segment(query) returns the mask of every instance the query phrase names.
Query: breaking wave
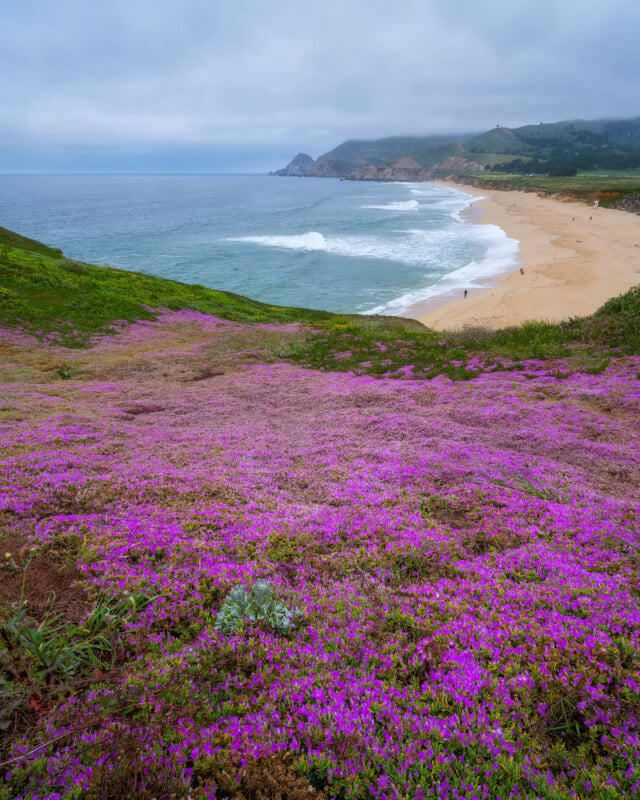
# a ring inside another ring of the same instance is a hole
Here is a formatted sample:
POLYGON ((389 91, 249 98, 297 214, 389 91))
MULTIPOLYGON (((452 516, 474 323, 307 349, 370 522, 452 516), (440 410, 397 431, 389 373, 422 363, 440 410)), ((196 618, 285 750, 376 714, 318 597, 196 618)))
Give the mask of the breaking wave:
POLYGON ((405 211, 417 211, 420 207, 418 200, 409 200, 407 201, 395 201, 385 204, 373 204, 360 206, 364 209, 372 209, 396 211, 402 212, 405 211))

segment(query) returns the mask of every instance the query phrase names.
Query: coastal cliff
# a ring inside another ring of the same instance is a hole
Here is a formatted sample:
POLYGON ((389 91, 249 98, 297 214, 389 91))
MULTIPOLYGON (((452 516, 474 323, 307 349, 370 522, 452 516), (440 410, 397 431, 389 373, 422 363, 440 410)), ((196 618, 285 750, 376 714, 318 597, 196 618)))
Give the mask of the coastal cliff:
POLYGON ((436 179, 451 179, 465 172, 482 166, 463 158, 454 156, 444 160, 436 165, 429 167, 424 167, 411 157, 404 157, 394 162, 377 167, 369 166, 355 172, 346 178, 350 180, 371 181, 410 181, 415 182, 428 181, 436 179))
POLYGON ((396 181, 400 180, 415 181, 426 180, 424 168, 410 157, 404 157, 391 164, 375 167, 370 165, 356 172, 350 179, 368 181, 396 181))

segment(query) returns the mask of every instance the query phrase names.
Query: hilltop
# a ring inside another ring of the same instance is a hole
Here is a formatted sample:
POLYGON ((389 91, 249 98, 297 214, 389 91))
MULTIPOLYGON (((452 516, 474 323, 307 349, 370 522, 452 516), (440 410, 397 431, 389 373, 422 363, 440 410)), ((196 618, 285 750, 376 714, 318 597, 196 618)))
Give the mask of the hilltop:
POLYGON ((234 295, 66 259, 59 251, 1 229, 0 247, 0 675, 0 800, 135 798, 139 800, 359 800, 434 797, 621 800, 640 794, 640 491, 640 287, 612 299, 590 317, 491 331, 436 332, 403 320, 366 318, 268 306, 234 295))

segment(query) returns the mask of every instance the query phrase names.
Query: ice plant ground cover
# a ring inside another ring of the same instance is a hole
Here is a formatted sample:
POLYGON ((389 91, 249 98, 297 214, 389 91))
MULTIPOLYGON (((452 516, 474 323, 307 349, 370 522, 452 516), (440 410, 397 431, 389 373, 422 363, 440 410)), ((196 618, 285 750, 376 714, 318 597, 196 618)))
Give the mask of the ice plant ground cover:
POLYGON ((535 346, 539 357, 513 361, 517 332, 486 349, 435 338, 430 346, 442 348, 442 371, 435 377, 421 360, 421 340, 339 323, 311 334, 298 323, 250 324, 183 309, 125 325, 83 349, 69 349, 16 328, 1 328, 0 449, 0 798, 448 798, 626 798, 640 795, 640 356, 616 337, 616 320, 594 318, 580 330, 609 330, 615 347, 566 345, 549 329, 535 346), (268 617, 221 626, 218 615, 232 597, 248 597, 258 588, 291 613, 291 625, 272 625, 268 617))
POLYGON ((286 797, 631 797, 640 790, 638 635, 640 359, 615 358, 602 373, 552 377, 563 365, 529 361, 523 370, 483 373, 471 381, 387 379, 314 371, 262 356, 251 343, 296 336, 294 326, 245 326, 190 312, 172 312, 155 321, 131 325, 87 350, 68 351, 7 330, 3 333, 2 524, 7 535, 24 537, 24 545, 73 551, 88 597, 146 596, 147 606, 124 617, 117 664, 87 674, 74 692, 60 675, 31 695, 29 736, 8 751, 0 797, 256 796, 271 773, 286 797), (252 586, 264 578, 299 616, 291 635, 249 625, 230 636, 215 630, 216 615, 233 586, 252 586), (61 378, 58 365, 64 360, 72 377, 61 378))

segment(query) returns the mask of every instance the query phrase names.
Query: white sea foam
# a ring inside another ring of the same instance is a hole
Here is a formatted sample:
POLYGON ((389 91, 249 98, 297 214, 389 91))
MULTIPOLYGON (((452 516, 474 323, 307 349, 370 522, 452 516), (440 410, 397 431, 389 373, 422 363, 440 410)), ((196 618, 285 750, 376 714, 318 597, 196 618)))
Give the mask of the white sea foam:
POLYGON ((292 235, 276 235, 256 236, 234 237, 229 238, 228 241, 244 242, 271 247, 296 250, 304 252, 315 251, 325 251, 329 249, 327 241, 321 232, 311 231, 307 233, 292 235))
POLYGON ((417 200, 410 200, 406 201, 393 201, 387 204, 373 204, 360 206, 364 209, 372 209, 396 211, 415 211, 419 209, 420 205, 417 200))
POLYGON ((441 272, 447 270, 449 262, 445 260, 450 246, 455 243, 460 233, 452 228, 429 230, 414 229, 394 231, 395 235, 327 235, 314 231, 301 234, 235 237, 229 240, 301 252, 321 251, 338 256, 361 259, 383 259, 425 268, 431 271, 441 272))
MULTIPOLYGON (((461 213, 470 206, 472 202, 467 202, 462 208, 458 208, 452 212, 452 217, 458 221, 464 222, 465 221, 461 213)), ((471 195, 467 195, 469 201, 477 201, 485 199, 483 196, 471 195)))
POLYGON ((481 259, 472 261, 457 269, 446 274, 434 283, 423 288, 409 292, 389 302, 370 309, 363 313, 374 314, 401 315, 414 305, 435 297, 458 292, 462 294, 466 287, 485 288, 493 285, 496 277, 513 269, 518 263, 517 256, 519 249, 519 241, 509 238, 502 229, 494 225, 469 226, 475 240, 486 245, 486 253, 481 259))
POLYGON ((458 221, 461 221, 460 212, 474 201, 482 198, 467 193, 460 190, 443 187, 427 184, 409 184, 403 184, 409 188, 411 193, 421 198, 422 204, 430 209, 440 209, 444 211, 448 211, 452 217, 458 221))

